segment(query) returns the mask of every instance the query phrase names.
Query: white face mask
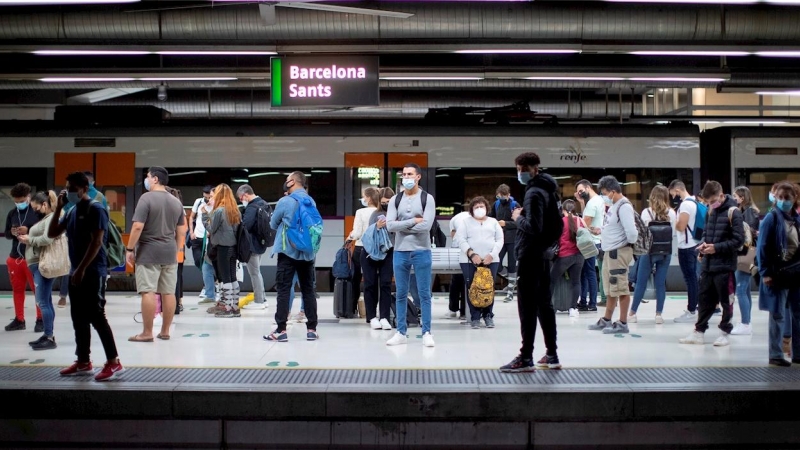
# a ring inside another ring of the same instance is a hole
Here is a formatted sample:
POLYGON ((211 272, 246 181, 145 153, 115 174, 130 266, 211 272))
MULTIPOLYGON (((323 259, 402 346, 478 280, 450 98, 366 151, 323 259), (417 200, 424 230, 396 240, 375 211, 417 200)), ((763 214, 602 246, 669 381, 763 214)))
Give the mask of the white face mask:
POLYGON ((367 207, 368 205, 368 201, 363 198, 360 199, 362 206, 367 207))
POLYGON ((477 219, 481 219, 485 217, 486 215, 486 209, 482 207, 478 208, 473 209, 473 216, 477 219))

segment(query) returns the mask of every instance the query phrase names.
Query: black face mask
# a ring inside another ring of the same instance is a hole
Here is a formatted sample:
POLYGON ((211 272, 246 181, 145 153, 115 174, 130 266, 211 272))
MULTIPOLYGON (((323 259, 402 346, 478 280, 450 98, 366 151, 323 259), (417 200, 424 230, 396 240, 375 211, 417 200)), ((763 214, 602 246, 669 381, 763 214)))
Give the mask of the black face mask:
POLYGON ((380 206, 383 211, 387 211, 388 209, 388 203, 380 203, 380 206))
POLYGON ((586 191, 584 191, 579 194, 580 199, 581 199, 585 202, 589 201, 590 200, 590 196, 588 192, 586 191))
POLYGON ((209 200, 208 198, 203 198, 203 202, 206 204, 208 204, 209 200))
POLYGON ((510 200, 506 198, 499 198, 500 202, 502 205, 506 205, 508 204, 510 200))
POLYGON ((676 196, 671 197, 671 206, 674 208, 678 207, 681 204, 682 200, 680 196, 676 195, 676 196))
POLYGON ((285 193, 289 191, 290 187, 288 186, 288 182, 284 182, 284 184, 282 186, 283 192, 285 193))

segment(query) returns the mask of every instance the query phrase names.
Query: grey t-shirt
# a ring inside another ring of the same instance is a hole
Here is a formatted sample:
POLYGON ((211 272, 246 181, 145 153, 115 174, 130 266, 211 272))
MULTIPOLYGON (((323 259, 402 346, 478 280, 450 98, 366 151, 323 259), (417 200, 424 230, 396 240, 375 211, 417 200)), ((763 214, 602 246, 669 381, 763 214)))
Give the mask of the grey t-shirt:
POLYGON ((136 207, 132 221, 143 223, 144 227, 136 248, 136 264, 177 264, 177 252, 176 231, 178 226, 183 225, 184 210, 180 202, 166 191, 154 191, 143 194, 136 207))

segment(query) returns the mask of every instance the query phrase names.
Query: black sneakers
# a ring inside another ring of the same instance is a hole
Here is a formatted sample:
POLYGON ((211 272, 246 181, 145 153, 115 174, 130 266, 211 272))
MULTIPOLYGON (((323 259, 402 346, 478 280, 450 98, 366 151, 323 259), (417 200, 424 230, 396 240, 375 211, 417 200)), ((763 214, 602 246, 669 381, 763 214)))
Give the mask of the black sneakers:
POLYGON ((25 321, 20 321, 16 318, 14 318, 11 322, 10 324, 5 327, 5 331, 16 331, 25 330, 26 326, 25 321))
POLYGON ((516 373, 531 372, 535 372, 534 364, 532 358, 524 358, 520 355, 515 358, 508 364, 502 366, 499 370, 504 373, 516 373))
POLYGON ((29 345, 32 346, 38 344, 44 340, 48 339, 47 338, 44 334, 37 339, 37 340, 29 342, 29 345))
POLYGON ((37 319, 35 323, 35 325, 34 332, 39 333, 43 332, 44 330, 44 328, 43 319, 37 319))
POLYGON ((54 337, 44 337, 44 339, 39 342, 31 345, 31 348, 36 351, 47 350, 58 348, 54 337))

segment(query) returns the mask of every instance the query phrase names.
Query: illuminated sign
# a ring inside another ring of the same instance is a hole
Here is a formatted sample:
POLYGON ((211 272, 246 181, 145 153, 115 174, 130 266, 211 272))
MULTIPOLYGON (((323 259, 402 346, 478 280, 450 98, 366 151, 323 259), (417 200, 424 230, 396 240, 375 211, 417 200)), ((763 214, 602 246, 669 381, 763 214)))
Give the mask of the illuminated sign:
POLYGON ((379 60, 377 56, 329 56, 324 57, 271 57, 271 107, 332 107, 379 106, 379 60))
POLYGON ((364 180, 369 180, 370 185, 376 186, 380 186, 380 169, 371 167, 361 167, 357 169, 357 178, 364 180))

